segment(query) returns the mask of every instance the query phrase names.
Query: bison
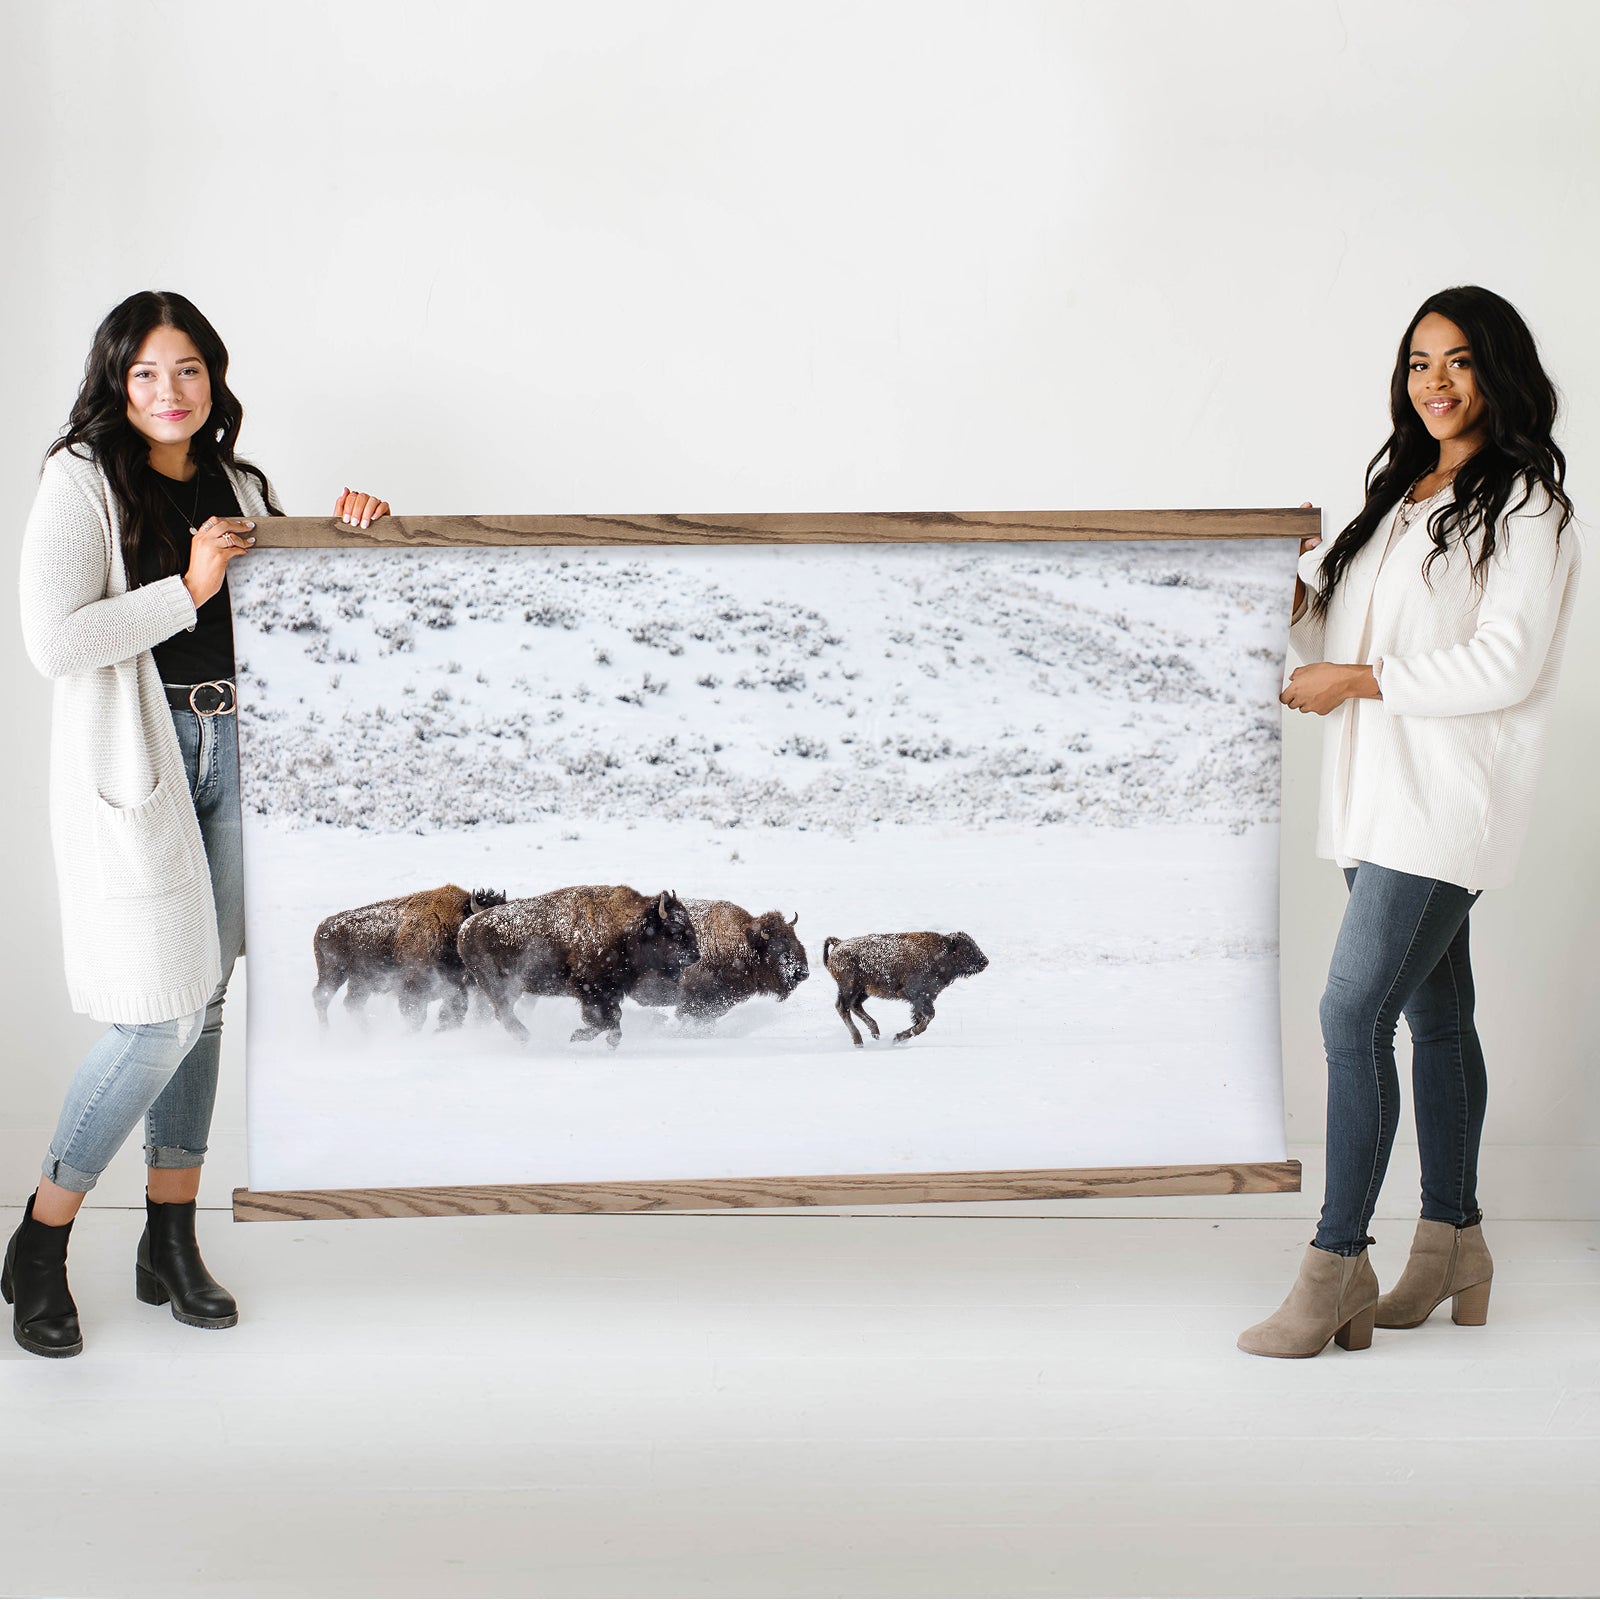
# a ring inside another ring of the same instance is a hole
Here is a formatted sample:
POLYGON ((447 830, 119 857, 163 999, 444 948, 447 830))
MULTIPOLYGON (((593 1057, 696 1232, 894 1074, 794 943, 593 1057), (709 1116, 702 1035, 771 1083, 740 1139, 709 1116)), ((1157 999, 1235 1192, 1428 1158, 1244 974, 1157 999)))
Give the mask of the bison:
POLYGON ((945 934, 925 931, 861 936, 843 940, 831 937, 823 941, 823 961, 838 986, 836 1009, 858 1048, 864 1043, 852 1019, 852 1013, 866 1023, 875 1040, 880 1037, 878 1026, 863 1008, 868 996, 905 1001, 912 1005, 913 1026, 895 1035, 896 1044, 922 1033, 934 1017, 934 999, 957 978, 981 973, 989 963, 971 936, 964 932, 945 934))
POLYGON ((770 994, 782 1002, 810 975, 805 950, 794 931, 799 915, 786 920, 775 910, 755 917, 730 901, 691 899, 684 902, 701 952, 697 961, 676 973, 651 971, 629 990, 629 997, 643 1006, 677 1006, 677 1018, 713 1021, 755 995, 770 994))
POLYGON ((699 958, 699 946, 688 911, 672 891, 648 897, 627 886, 574 886, 533 898, 508 902, 470 917, 461 927, 457 945, 464 965, 493 1006, 498 1019, 518 1039, 529 1035, 513 1009, 521 994, 571 996, 581 1003, 583 1023, 570 1037, 577 1042, 605 1034, 612 1049, 621 1041, 621 999, 649 974, 672 978, 699 958))
POLYGON ((359 1016, 372 991, 398 989, 401 1012, 415 1029, 422 1025, 430 1001, 443 993, 440 1027, 459 1026, 467 1013, 469 978, 456 949, 459 929, 471 914, 505 902, 505 893, 484 889, 467 891, 451 884, 329 915, 318 926, 313 940, 318 979, 312 994, 320 1022, 326 1027, 328 1005, 341 986, 348 983, 345 1006, 359 1016))

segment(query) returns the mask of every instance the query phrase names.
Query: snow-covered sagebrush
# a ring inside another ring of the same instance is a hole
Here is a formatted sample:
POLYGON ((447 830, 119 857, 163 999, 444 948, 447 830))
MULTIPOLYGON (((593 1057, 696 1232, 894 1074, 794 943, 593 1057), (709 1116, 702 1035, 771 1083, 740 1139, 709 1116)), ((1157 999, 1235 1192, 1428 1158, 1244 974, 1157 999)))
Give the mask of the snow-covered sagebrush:
POLYGON ((1160 821, 1215 822, 1235 829, 1277 816, 1279 722, 1274 698, 1283 645, 1284 577, 1257 541, 1153 542, 1013 546, 847 547, 598 553, 557 550, 257 552, 234 573, 249 805, 282 823, 424 833, 551 818, 697 820, 723 827, 796 826, 837 832, 900 822, 1131 825, 1160 821))

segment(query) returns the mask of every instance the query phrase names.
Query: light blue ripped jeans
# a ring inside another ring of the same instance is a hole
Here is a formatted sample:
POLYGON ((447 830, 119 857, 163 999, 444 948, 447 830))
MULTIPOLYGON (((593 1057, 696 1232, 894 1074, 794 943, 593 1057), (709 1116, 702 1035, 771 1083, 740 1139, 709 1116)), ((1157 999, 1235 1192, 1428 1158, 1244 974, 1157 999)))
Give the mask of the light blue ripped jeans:
POLYGON ((191 1016, 155 1024, 111 1026, 89 1051, 70 1083, 42 1174, 63 1189, 89 1191, 142 1117, 146 1126, 145 1164, 157 1168, 194 1168, 204 1163, 217 1086, 224 995, 244 939, 242 854, 236 721, 234 714, 203 718, 188 709, 173 709, 172 714, 205 847, 217 913, 223 976, 205 1009, 191 1016))

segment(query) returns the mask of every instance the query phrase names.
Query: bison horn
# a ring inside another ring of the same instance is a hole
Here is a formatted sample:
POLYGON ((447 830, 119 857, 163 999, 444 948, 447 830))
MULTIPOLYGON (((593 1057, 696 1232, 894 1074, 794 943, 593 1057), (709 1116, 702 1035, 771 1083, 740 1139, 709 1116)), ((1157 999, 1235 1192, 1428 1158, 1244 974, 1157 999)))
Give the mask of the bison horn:
POLYGON ((787 926, 792 929, 797 925, 798 917, 798 912, 788 921, 787 926))
POLYGON ((671 896, 671 891, 664 891, 658 899, 657 906, 658 913, 664 921, 668 914, 668 903, 671 896))

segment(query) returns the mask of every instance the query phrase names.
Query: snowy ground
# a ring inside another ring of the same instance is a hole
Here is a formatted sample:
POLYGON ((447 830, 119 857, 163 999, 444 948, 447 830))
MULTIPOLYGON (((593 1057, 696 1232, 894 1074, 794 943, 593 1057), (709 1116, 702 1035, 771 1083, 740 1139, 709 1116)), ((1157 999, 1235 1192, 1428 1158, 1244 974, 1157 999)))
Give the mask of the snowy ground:
POLYGON ((536 824, 449 837, 250 832, 250 1183, 263 1188, 694 1177, 1280 1159, 1284 1154, 1278 1054, 1275 826, 1237 834, 1182 826, 1129 830, 1018 830, 979 835, 919 827, 857 840, 768 829, 730 844, 706 827, 585 825, 576 840, 536 824), (456 1032, 407 1033, 392 999, 373 998, 365 1035, 336 1001, 325 1037, 314 1020, 311 930, 327 910, 434 882, 489 883, 520 895, 604 877, 797 913, 813 976, 786 1002, 752 1000, 705 1033, 678 1025, 667 1013, 625 1004, 621 1047, 567 1042, 579 1013, 570 999, 522 1000, 532 1039, 521 1045, 485 1016, 456 1032), (822 939, 894 927, 969 930, 990 958, 990 969, 947 989, 928 1032, 900 1047, 886 1042, 910 1017, 903 1003, 868 1002, 886 1041, 854 1049, 833 1008, 834 988, 820 961, 822 939))
POLYGON ((256 554, 235 595, 242 686, 251 1007, 249 1028, 251 1184, 258 1188, 661 1178, 1263 1160, 1283 1156, 1276 958, 1278 739, 1275 706, 1291 548, 1273 543, 884 550, 256 554), (313 1016, 311 933, 328 912, 450 881, 528 896, 573 883, 624 883, 796 914, 813 975, 786 1004, 752 1000, 707 1032, 627 1004, 620 1049, 569 1043, 576 1003, 523 1000, 527 1045, 477 1016, 460 1033, 406 1032, 392 1000, 374 998, 364 1033, 337 1003, 325 1035, 313 1016), (947 990, 925 1035, 892 1047, 908 1007, 870 1001, 886 1042, 852 1048, 820 958, 823 937, 924 928, 972 933, 992 965, 947 990))

